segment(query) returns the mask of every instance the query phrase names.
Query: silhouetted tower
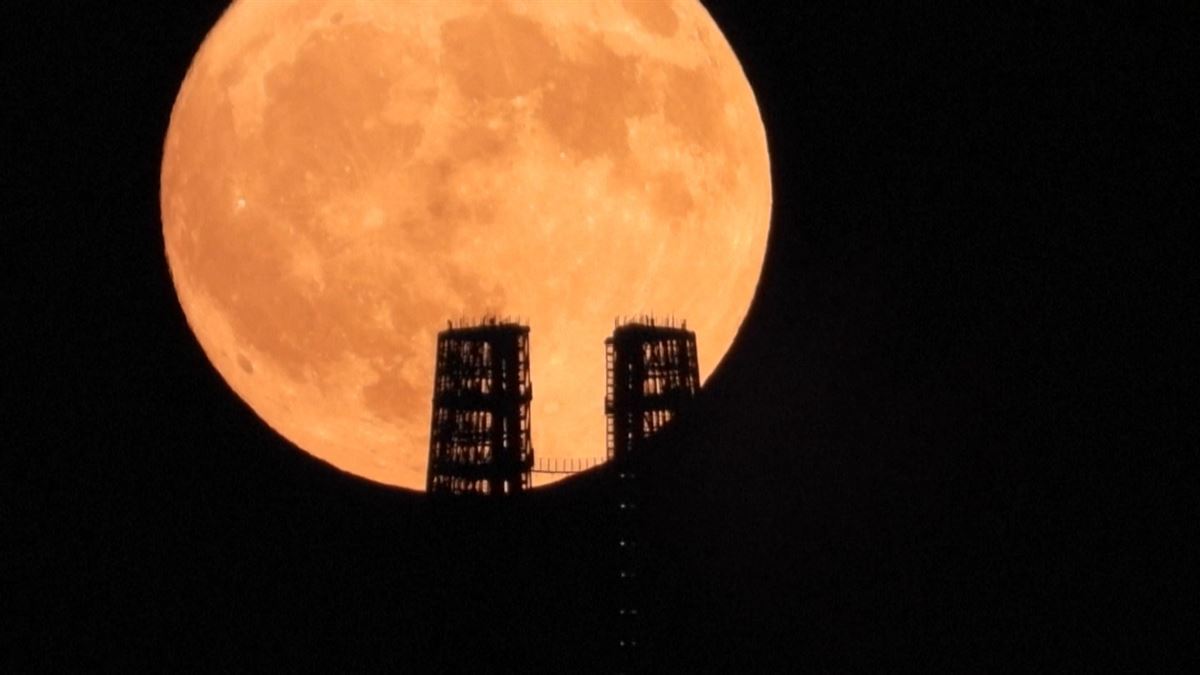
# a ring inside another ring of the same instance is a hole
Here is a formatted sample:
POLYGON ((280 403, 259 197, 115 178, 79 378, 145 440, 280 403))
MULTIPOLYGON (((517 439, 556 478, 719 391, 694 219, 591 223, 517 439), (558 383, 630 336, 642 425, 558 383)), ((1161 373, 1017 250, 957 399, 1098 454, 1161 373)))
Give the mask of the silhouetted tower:
POLYGON ((458 494, 509 495, 522 492, 530 486, 530 472, 534 458, 530 429, 530 404, 532 396, 529 361, 529 327, 491 319, 477 325, 452 327, 439 333, 438 340, 427 480, 429 493, 458 494))
POLYGON ((605 407, 607 418, 607 446, 609 458, 619 462, 637 452, 643 441, 659 431, 700 389, 695 334, 683 326, 657 325, 653 317, 626 323, 616 328, 612 336, 605 340, 607 368, 607 385, 605 407))
POLYGON ((605 342, 607 369, 605 405, 607 420, 607 449, 609 458, 617 468, 617 482, 613 491, 616 535, 612 586, 608 592, 610 603, 609 638, 619 672, 640 672, 644 665, 642 653, 645 649, 641 614, 647 590, 643 585, 640 549, 643 534, 640 522, 641 491, 638 486, 636 459, 645 441, 658 431, 693 399, 700 387, 695 335, 684 324, 678 327, 669 322, 662 326, 651 317, 619 325, 605 342))

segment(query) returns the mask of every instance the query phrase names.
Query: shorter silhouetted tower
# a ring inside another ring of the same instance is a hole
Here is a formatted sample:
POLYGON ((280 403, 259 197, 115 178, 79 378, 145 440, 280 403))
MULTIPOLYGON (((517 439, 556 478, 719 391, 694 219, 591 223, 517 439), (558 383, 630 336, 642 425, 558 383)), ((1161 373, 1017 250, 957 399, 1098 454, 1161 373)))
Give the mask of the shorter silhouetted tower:
POLYGON ((698 362, 695 334, 683 326, 658 325, 652 317, 618 325, 611 337, 605 340, 607 368, 607 383, 605 405, 607 420, 607 448, 609 459, 620 462, 637 452, 643 441, 658 431, 694 397, 699 388, 698 362))
POLYGON ((438 335, 436 368, 427 480, 427 489, 430 493, 453 494, 509 495, 522 492, 530 486, 530 473, 534 458, 530 428, 530 404, 532 397, 529 357, 529 327, 521 324, 490 319, 475 325, 452 326, 438 335))

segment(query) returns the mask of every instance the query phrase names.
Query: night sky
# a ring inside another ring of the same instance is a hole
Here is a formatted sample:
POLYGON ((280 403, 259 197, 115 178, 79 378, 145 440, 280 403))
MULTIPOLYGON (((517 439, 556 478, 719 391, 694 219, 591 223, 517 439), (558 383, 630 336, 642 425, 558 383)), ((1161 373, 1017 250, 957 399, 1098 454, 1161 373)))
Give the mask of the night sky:
MULTIPOLYGON (((1197 62, 1194 36, 1177 17, 1073 9, 853 8, 705 2, 744 66, 764 116, 773 166, 775 213, 761 285, 739 337, 691 412, 653 447, 640 481, 644 493, 643 668, 749 672, 847 669, 976 672, 1160 665, 1193 648, 1196 610, 1183 588, 1196 569, 1179 460, 1169 432, 1181 422, 1194 430, 1195 382, 1176 366, 1193 346, 1171 324, 1196 310, 1177 288, 1188 276, 1179 228, 1186 219, 1183 132, 1198 116, 1186 106, 1184 65, 1197 62)), ((5 461, 0 473, 0 664, 81 667, 159 666, 429 670, 612 670, 610 474, 592 475, 498 510, 432 509, 422 498, 343 475, 278 438, 222 381, 191 334, 170 283, 158 212, 158 174, 171 105, 192 55, 223 8, 220 2, 32 5, 9 23, 20 37, 4 46, 6 113, 17 125, 5 147, 5 335, 15 340, 5 372, 5 461)))

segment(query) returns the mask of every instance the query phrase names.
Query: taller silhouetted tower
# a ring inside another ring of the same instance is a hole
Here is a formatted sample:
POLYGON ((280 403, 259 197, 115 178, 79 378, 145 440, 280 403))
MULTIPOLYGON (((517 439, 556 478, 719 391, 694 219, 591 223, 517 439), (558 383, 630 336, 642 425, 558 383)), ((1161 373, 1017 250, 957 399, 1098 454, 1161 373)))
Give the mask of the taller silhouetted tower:
POLYGON ((530 428, 530 404, 532 397, 529 357, 529 326, 491 319, 472 326, 452 327, 439 333, 427 479, 427 490, 431 493, 454 494, 510 495, 522 492, 530 486, 530 473, 534 458, 530 428))
POLYGON ((699 390, 698 362, 695 335, 684 326, 658 325, 652 317, 626 323, 616 328, 612 336, 605 341, 607 368, 607 387, 605 405, 607 417, 607 446, 609 459, 619 462, 637 452, 642 442, 663 427, 699 390))
POLYGON ((616 664, 625 672, 640 671, 642 666, 643 626, 640 613, 646 594, 642 581, 640 547, 643 538, 639 514, 642 501, 637 479, 637 459, 645 441, 658 431, 693 399, 700 388, 695 334, 682 325, 660 324, 651 317, 619 325, 605 342, 607 369, 605 407, 607 418, 607 455, 616 467, 617 482, 613 491, 616 534, 613 576, 615 583, 609 590, 609 634, 616 664))

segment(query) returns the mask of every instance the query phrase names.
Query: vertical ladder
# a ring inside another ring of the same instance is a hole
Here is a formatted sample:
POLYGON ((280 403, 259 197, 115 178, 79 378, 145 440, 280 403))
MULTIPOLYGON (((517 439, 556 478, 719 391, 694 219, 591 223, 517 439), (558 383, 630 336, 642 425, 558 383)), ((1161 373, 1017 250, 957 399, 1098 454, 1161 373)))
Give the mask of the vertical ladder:
POLYGON ((614 430, 614 415, 612 407, 614 400, 614 347, 611 341, 606 341, 605 346, 606 368, 606 390, 605 397, 606 441, 607 457, 612 460, 615 445, 614 430))
POLYGON ((612 636, 614 642, 616 673, 640 673, 644 666, 642 654, 645 648, 643 643, 642 588, 640 556, 641 540, 639 491, 636 472, 629 457, 617 462, 617 482, 614 507, 616 546, 615 592, 613 596, 615 603, 614 632, 612 636))

